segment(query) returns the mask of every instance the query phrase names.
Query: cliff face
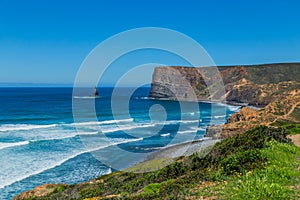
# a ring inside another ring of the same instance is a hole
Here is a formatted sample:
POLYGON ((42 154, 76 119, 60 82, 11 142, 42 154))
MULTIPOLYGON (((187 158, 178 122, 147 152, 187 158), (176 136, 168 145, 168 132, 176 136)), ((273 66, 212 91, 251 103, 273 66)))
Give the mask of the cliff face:
POLYGON ((291 91, 295 89, 300 89, 300 63, 288 63, 284 64, 270 64, 262 65, 240 66, 230 66, 213 68, 209 67, 193 68, 169 66, 171 67, 157 67, 154 72, 151 86, 150 97, 155 98, 164 98, 176 100, 206 100, 225 101, 233 103, 238 103, 257 106, 265 106, 274 101, 282 97, 286 91, 291 91), (217 68, 220 73, 216 70, 217 68))
POLYGON ((175 100, 198 100, 219 101, 264 107, 260 110, 255 110, 244 106, 240 111, 234 114, 230 117, 225 125, 208 127, 206 136, 219 138, 231 136, 235 134, 240 133, 260 125, 274 125, 283 121, 295 123, 300 123, 300 63, 287 63, 285 64, 272 64, 244 66, 230 66, 213 68, 209 67, 194 68, 182 67, 157 67, 154 72, 151 86, 150 97, 157 98, 163 98, 175 100))
POLYGON ((207 132, 207 136, 218 138, 222 138, 232 136, 239 133, 242 133, 253 128, 261 125, 270 126, 277 126, 283 124, 300 124, 300 91, 298 88, 297 90, 289 91, 283 93, 282 97, 269 104, 263 108, 259 110, 255 110, 247 107, 243 107, 239 112, 235 113, 228 118, 226 124, 218 126, 213 126, 208 128, 207 132))

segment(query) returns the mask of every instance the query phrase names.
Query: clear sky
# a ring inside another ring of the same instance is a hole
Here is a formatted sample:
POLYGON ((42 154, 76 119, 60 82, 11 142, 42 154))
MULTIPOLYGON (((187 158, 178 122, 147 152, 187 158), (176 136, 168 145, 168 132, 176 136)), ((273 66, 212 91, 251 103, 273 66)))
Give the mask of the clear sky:
POLYGON ((105 1, 99 0, 66 1, 60 0, 28 0, 24 1, 6 0, 0 0, 0 83, 73 83, 76 73, 85 57, 97 44, 111 36, 125 30, 140 27, 146 27, 150 26, 170 28, 181 32, 193 38, 203 46, 211 56, 217 65, 246 64, 282 62, 300 62, 300 1, 282 0, 239 0, 235 1, 223 0, 197 0, 193 1, 187 0, 181 1, 169 0, 121 1, 109 0, 105 1))

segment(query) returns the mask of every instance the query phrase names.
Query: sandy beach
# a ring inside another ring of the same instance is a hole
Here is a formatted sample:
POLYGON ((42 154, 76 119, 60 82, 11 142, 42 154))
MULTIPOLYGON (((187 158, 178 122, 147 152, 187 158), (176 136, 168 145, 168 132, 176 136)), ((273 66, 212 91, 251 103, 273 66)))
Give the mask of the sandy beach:
POLYGON ((163 148, 163 149, 160 150, 151 154, 147 157, 145 161, 146 161, 163 158, 176 158, 182 156, 187 156, 191 155, 196 152, 199 152, 210 146, 212 146, 218 142, 222 140, 218 139, 213 139, 208 137, 206 138, 205 138, 193 141, 187 142, 182 143, 163 148))

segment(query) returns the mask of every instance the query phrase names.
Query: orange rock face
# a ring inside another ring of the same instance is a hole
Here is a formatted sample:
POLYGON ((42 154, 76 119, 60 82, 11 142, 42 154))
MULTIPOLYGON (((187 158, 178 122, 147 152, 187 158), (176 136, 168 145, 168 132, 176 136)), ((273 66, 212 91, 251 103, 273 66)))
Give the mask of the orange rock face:
POLYGON ((219 138, 228 137, 240 133, 242 133, 248 130, 257 126, 262 125, 271 126, 276 125, 276 122, 283 121, 289 121, 295 123, 300 123, 300 90, 294 90, 289 92, 284 93, 284 97, 280 98, 263 108, 259 110, 255 110, 251 108, 244 107, 238 112, 229 117, 226 124, 219 126, 213 127, 211 131, 215 130, 214 137, 221 137, 219 138))
POLYGON ((27 191, 22 193, 14 198, 14 200, 20 200, 27 199, 31 197, 38 197, 45 196, 50 193, 52 192, 59 186, 66 185, 64 184, 43 184, 45 185, 35 187, 33 190, 27 191))
POLYGON ((202 67, 195 68, 174 66, 166 67, 157 67, 154 72, 151 86, 150 97, 157 98, 165 98, 173 100, 200 100, 225 101, 233 103, 239 103, 243 104, 263 107, 283 96, 286 91, 291 91, 295 89, 300 89, 300 63, 286 63, 284 64, 270 64, 262 65, 240 66, 202 67))

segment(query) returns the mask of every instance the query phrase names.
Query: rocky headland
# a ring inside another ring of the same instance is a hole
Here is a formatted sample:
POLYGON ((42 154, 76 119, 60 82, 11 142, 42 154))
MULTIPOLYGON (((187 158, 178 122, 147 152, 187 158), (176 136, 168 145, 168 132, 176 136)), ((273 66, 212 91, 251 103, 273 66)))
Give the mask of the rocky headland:
POLYGON ((157 67, 154 72, 151 86, 150 97, 158 99, 186 100, 190 100, 192 95, 196 96, 198 100, 215 100, 247 105, 260 106, 262 107, 267 105, 282 96, 284 92, 300 88, 300 63, 286 63, 284 64, 268 64, 260 65, 238 66, 204 67, 195 68, 174 66, 166 67, 157 67))
POLYGON ((243 105, 240 111, 232 115, 227 121, 225 125, 208 127, 206 136, 218 138, 228 137, 237 133, 241 133, 254 127, 261 125, 275 126, 284 123, 300 123, 300 63, 280 63, 278 64, 266 64, 260 65, 238 66, 202 67, 197 68, 173 66, 167 67, 157 67, 154 72, 151 86, 150 97, 157 99, 165 99, 185 101, 216 101, 239 105, 243 105), (257 107, 261 109, 252 109, 251 106, 257 107))
POLYGON ((242 133, 250 129, 261 125, 270 126, 281 126, 285 124, 293 125, 294 124, 300 123, 300 90, 294 90, 290 92, 285 92, 284 95, 279 98, 266 106, 258 110, 246 107, 242 107, 239 112, 235 113, 228 118, 226 124, 217 126, 211 126, 207 128, 206 136, 217 138, 221 138, 228 137, 232 136, 238 133, 242 133))

